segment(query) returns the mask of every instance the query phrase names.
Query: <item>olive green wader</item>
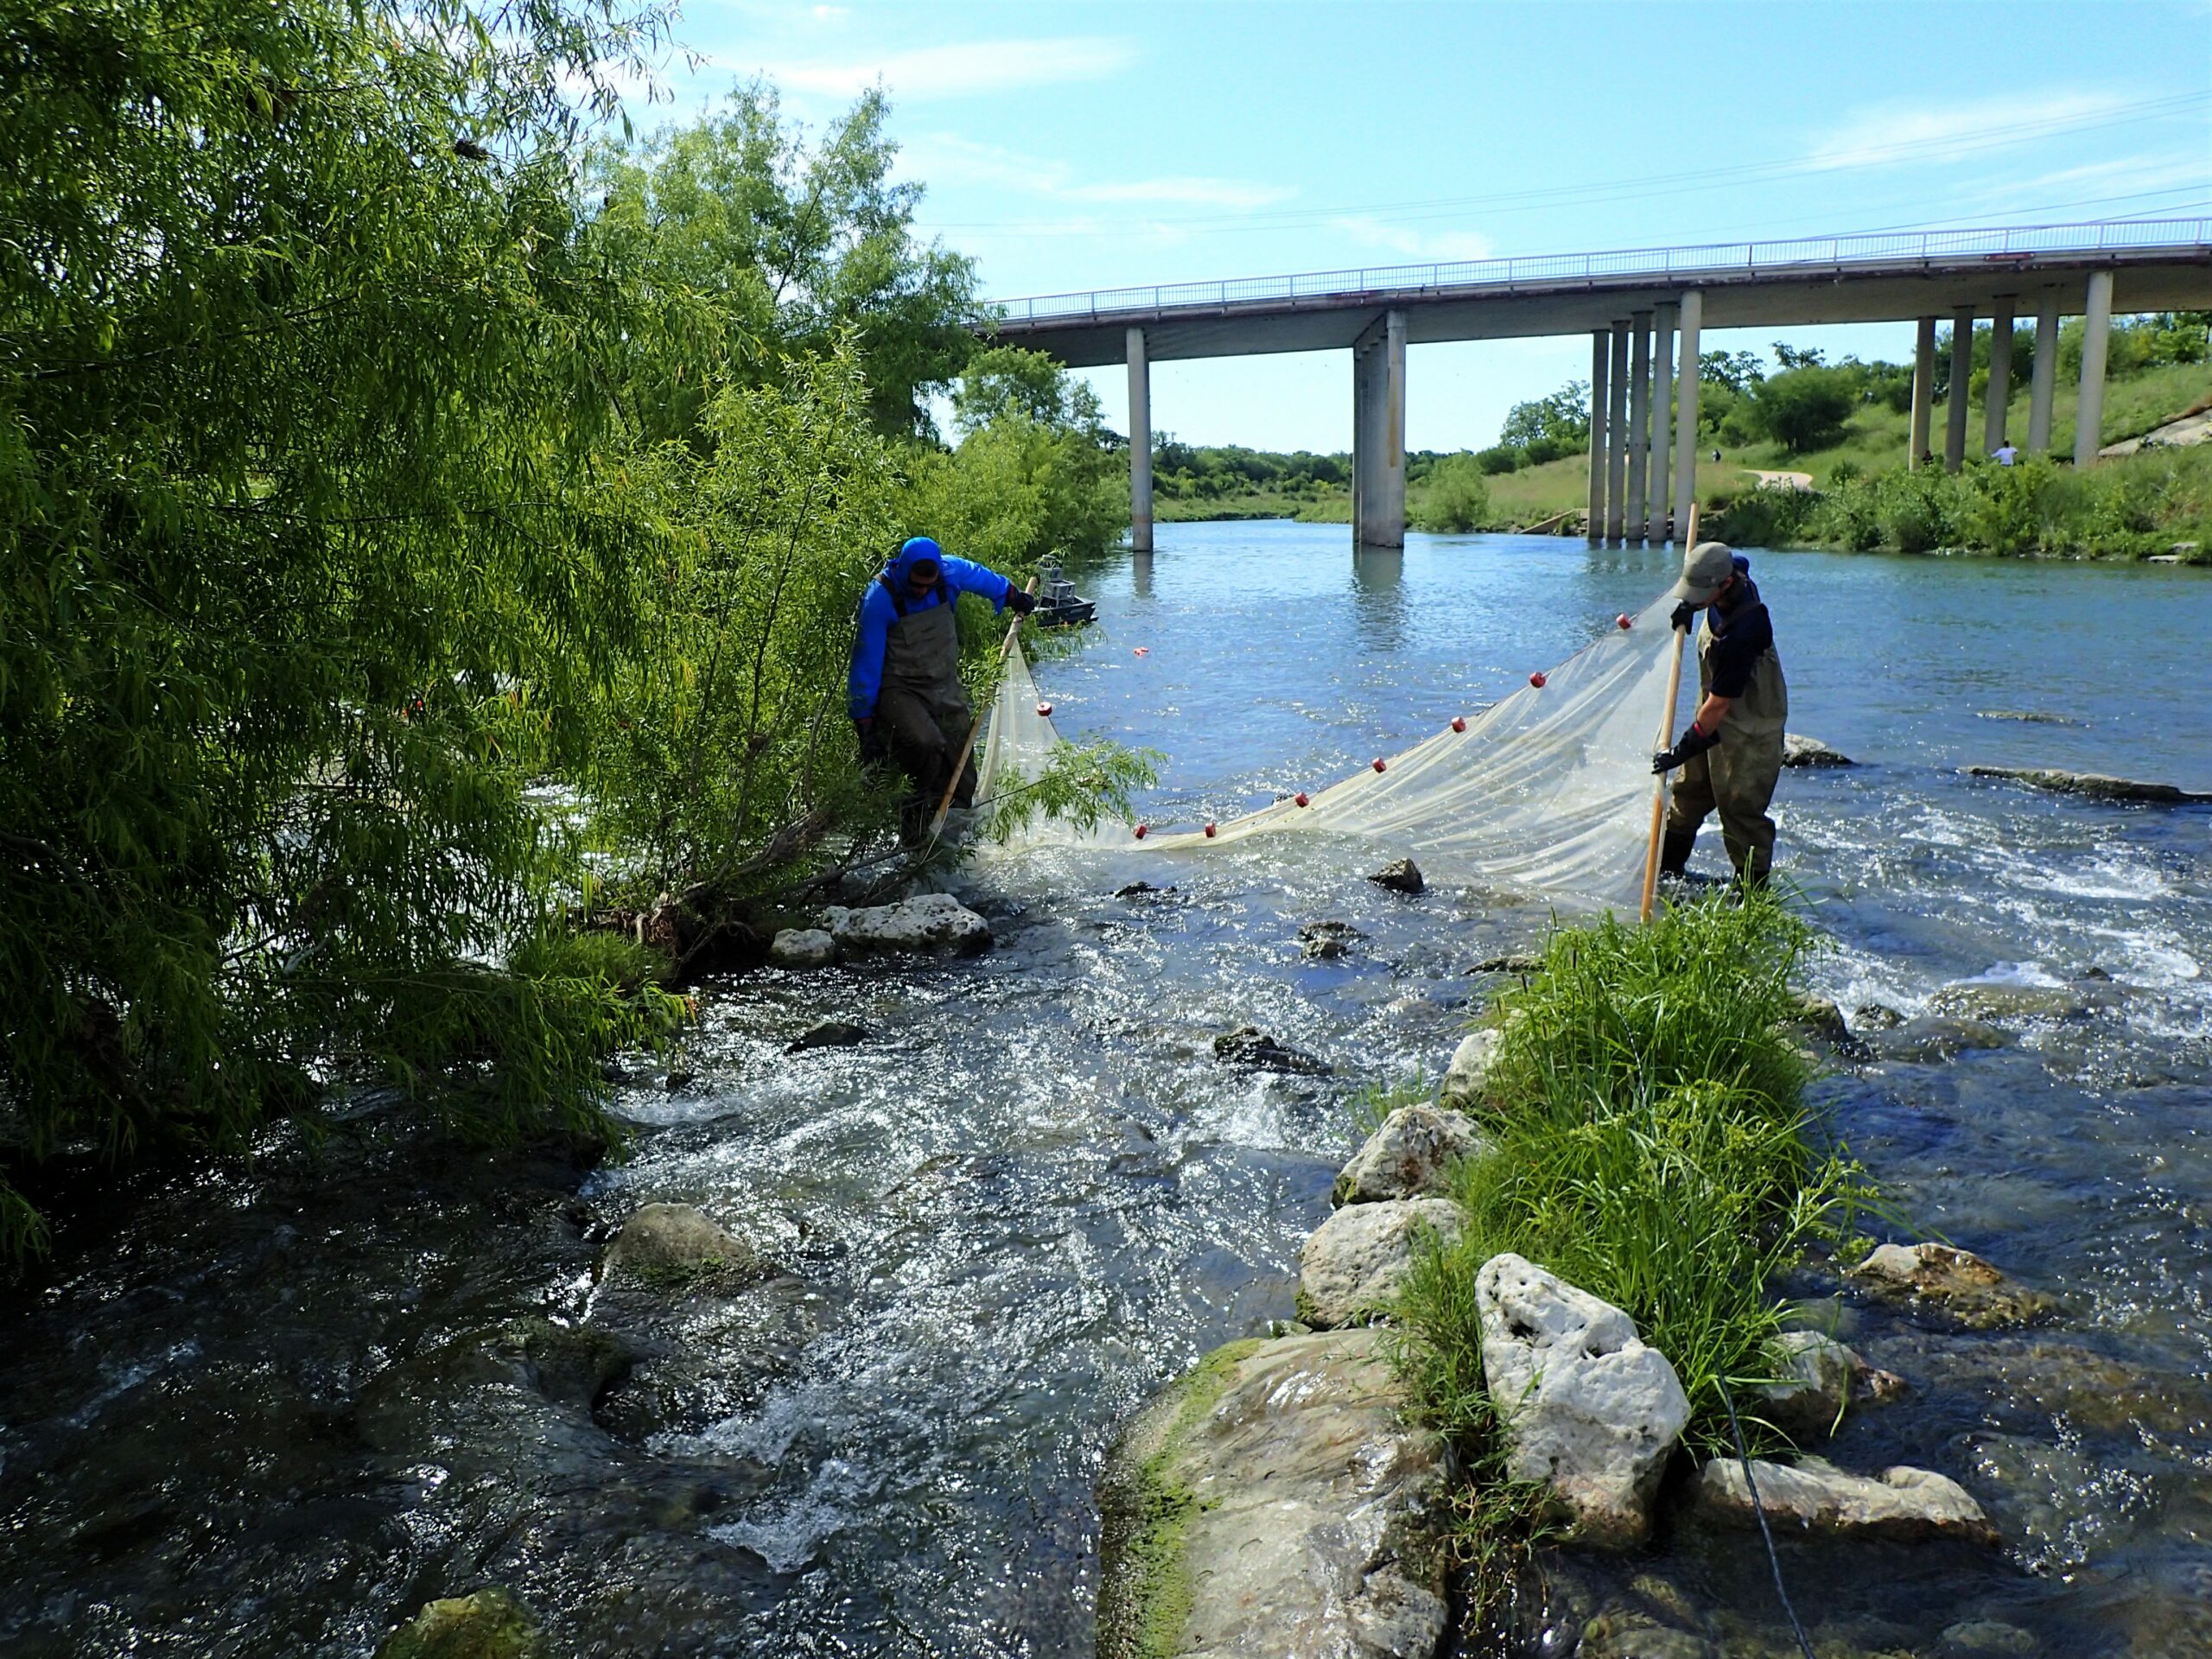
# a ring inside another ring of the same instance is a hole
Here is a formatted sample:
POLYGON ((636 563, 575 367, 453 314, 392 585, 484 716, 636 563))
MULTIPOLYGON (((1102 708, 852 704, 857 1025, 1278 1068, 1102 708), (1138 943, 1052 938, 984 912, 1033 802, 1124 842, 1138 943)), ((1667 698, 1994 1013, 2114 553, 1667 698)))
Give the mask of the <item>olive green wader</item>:
MULTIPOLYGON (((1781 770, 1788 705, 1786 684, 1777 653, 1770 647, 1758 658, 1744 695, 1734 700, 1722 721, 1718 746, 1694 757, 1680 769, 1672 790, 1661 868, 1679 874, 1685 868, 1698 829, 1709 814, 1718 810, 1727 854, 1738 874, 1751 883, 1764 882, 1770 871, 1777 828, 1768 811, 1781 770)), ((1709 624, 1699 634, 1700 702, 1711 690, 1710 652, 1714 637, 1709 624)))
MULTIPOLYGON (((967 735, 974 715, 959 671, 960 652, 955 603, 950 601, 900 613, 890 625, 886 639, 883 673, 876 705, 876 718, 882 722, 890 752, 915 787, 903 813, 910 836, 928 821, 944 790, 954 759, 967 735)), ((977 773, 971 759, 953 798, 957 805, 972 804, 977 773)))

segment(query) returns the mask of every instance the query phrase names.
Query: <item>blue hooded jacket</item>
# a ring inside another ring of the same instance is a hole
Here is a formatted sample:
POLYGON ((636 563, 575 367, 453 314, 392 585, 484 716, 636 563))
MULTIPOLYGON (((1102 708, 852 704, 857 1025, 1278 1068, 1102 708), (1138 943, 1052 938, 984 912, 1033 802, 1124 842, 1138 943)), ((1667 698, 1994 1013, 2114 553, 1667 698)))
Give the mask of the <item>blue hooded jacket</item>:
POLYGON ((871 581, 860 605, 856 638, 849 680, 849 710, 855 720, 874 716, 881 685, 888 630, 901 613, 956 602, 960 593, 972 593, 988 600, 995 611, 1003 611, 1011 585, 1007 578, 978 563, 944 555, 933 539, 916 537, 905 543, 878 579, 871 581), (915 601, 907 592, 908 575, 917 562, 933 562, 940 568, 940 580, 926 597, 915 601))

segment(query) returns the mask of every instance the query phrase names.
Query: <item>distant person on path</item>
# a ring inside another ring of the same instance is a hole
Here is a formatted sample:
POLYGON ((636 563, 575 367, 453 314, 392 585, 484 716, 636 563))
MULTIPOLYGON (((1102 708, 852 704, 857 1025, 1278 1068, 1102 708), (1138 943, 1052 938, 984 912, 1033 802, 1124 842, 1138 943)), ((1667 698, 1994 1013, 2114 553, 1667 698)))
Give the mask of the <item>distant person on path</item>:
POLYGON ((1707 613, 1698 645, 1700 702, 1692 722, 1672 747, 1653 756, 1654 773, 1681 771, 1674 784, 1661 854, 1661 873, 1683 876, 1700 827, 1717 809, 1730 861, 1746 886, 1763 885, 1770 876, 1777 829, 1768 811, 1782 766, 1788 694, 1768 613, 1743 561, 1723 543, 1708 542, 1693 548, 1685 559, 1673 621, 1677 630, 1693 626, 1700 608, 1707 613))
POLYGON ((2016 447, 2007 441, 1993 452, 1993 457, 2000 467, 2012 467, 2015 462, 2018 452, 2016 447))
MULTIPOLYGON (((974 720, 961 675, 956 604, 961 593, 976 593, 1001 612, 1010 605, 1020 616, 1033 611, 1036 599, 982 564, 944 555, 936 541, 919 536, 908 540, 870 584, 861 601, 849 681, 849 710, 857 729, 862 761, 873 766, 893 760, 912 783, 901 811, 901 836, 910 845, 921 840, 974 720)), ((954 804, 972 804, 977 779, 971 758, 963 772, 954 804)))

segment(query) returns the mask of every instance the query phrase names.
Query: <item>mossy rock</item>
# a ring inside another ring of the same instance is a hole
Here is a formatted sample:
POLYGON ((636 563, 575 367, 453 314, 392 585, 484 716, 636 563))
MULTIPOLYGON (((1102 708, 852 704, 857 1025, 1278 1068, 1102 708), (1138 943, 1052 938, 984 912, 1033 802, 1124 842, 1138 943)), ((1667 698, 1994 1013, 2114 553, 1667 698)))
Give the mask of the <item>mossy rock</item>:
POLYGON ((460 1598, 431 1601, 380 1647, 377 1659, 551 1659, 551 1649, 525 1608, 506 1590, 493 1586, 460 1598))

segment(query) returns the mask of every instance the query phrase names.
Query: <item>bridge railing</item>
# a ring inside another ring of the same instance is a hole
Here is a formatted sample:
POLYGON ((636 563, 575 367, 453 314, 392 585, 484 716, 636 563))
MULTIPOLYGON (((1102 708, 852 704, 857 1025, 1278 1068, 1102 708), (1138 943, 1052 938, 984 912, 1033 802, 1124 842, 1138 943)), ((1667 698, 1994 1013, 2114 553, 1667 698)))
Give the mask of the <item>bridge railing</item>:
POLYGON ((1176 309, 1323 299, 1383 292, 1452 292, 1600 277, 1646 277, 1662 281, 1689 276, 1943 259, 2212 247, 2212 218, 2111 221, 1912 232, 1885 232, 1770 241, 1509 257, 1427 264, 1405 264, 1026 297, 986 302, 986 315, 1001 322, 1039 322, 1161 313, 1176 309))

